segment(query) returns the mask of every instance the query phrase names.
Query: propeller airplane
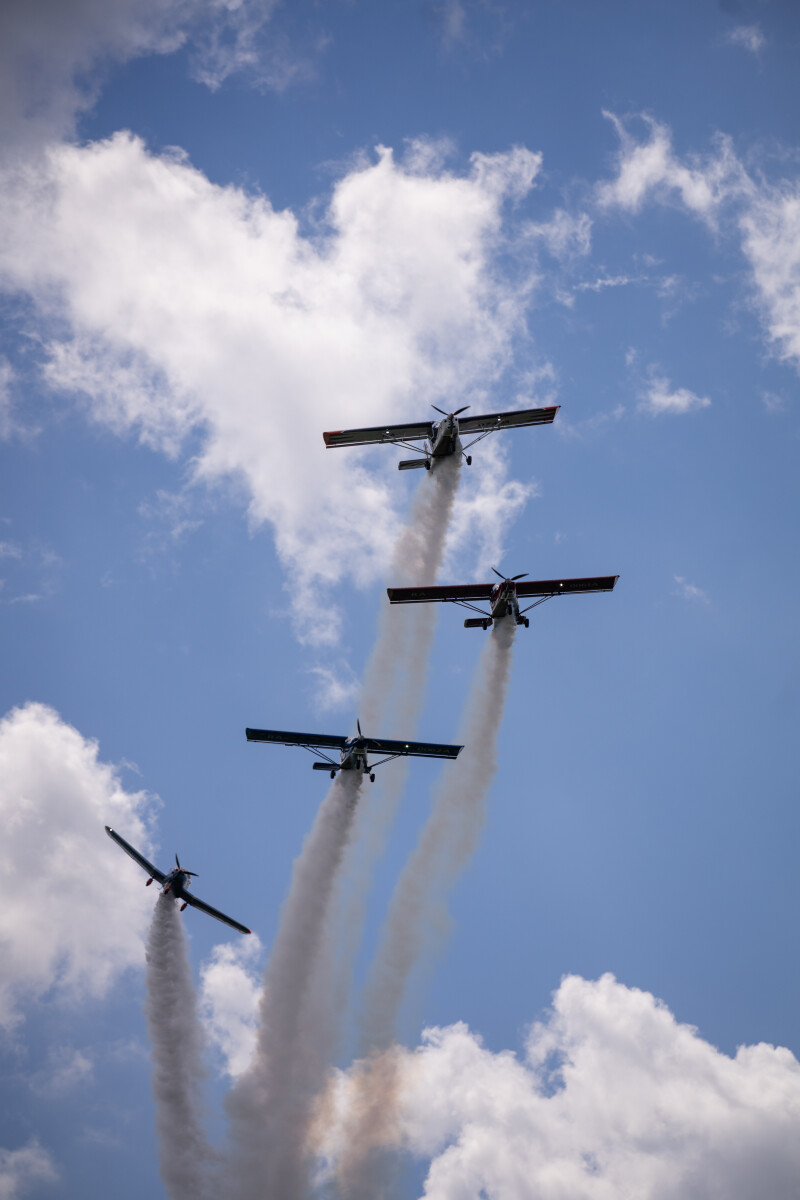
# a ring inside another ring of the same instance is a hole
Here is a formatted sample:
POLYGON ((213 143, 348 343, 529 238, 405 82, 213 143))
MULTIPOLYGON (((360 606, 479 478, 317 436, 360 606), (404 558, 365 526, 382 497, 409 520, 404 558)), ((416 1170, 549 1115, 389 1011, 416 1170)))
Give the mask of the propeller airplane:
POLYGON ((455 759, 463 747, 439 744, 390 740, 365 737, 362 733, 359 719, 357 723, 358 735, 351 737, 297 733, 246 728, 246 737, 249 742, 265 742, 291 746, 299 746, 312 753, 319 753, 326 761, 313 763, 313 769, 329 771, 332 780, 339 771, 355 770, 367 775, 374 782, 374 768, 396 758, 410 756, 432 758, 455 759), (370 765, 368 759, 368 751, 385 756, 370 765), (339 749, 340 758, 338 763, 324 752, 339 749))
POLYGON ((465 406, 448 414, 433 404, 432 406, 444 419, 397 425, 325 432, 323 438, 328 448, 358 445, 393 444, 412 451, 421 457, 398 462, 398 469, 431 468, 436 459, 462 454, 467 465, 471 465, 472 457, 466 454, 466 450, 496 430, 552 423, 560 406, 527 409, 458 419, 470 406, 465 406), (466 446, 462 446, 459 434, 477 434, 466 446), (423 449, 412 443, 423 440, 423 449))
POLYGON ((509 616, 513 617, 517 625, 529 626, 529 618, 523 614, 554 596, 581 593, 606 592, 613 590, 619 576, 520 582, 527 577, 526 573, 509 578, 492 568, 501 583, 447 586, 388 588, 387 594, 391 604, 435 602, 451 602, 480 613, 480 617, 464 619, 464 627, 489 629, 494 622, 509 616), (527 607, 520 609, 519 598, 537 597, 527 607), (489 613, 478 607, 476 601, 489 602, 489 613))
POLYGON ((190 877, 196 877, 198 873, 182 868, 176 852, 175 859, 177 865, 165 874, 157 868, 111 827, 105 826, 106 833, 114 841, 149 875, 146 886, 150 886, 155 879, 161 886, 161 896, 171 896, 182 902, 181 912, 188 906, 194 907, 244 934, 251 934, 251 930, 189 893, 190 877))

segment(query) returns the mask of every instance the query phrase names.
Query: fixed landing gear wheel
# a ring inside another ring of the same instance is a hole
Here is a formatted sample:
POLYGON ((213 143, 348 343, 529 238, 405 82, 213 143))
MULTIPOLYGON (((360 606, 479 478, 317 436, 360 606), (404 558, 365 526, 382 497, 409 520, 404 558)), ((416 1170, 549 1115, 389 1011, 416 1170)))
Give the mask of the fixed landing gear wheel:
POLYGON ((491 622, 489 621, 484 621, 483 623, 483 627, 484 631, 488 630, 490 628, 491 622))
POLYGON ((431 462, 428 460, 426 460, 425 464, 425 468, 428 472, 429 471, 431 470, 431 462))
POLYGON ((529 626, 529 620, 530 619, 526 618, 524 620, 524 625, 527 629, 529 626))
POLYGON ((472 456, 466 456, 466 465, 471 466, 472 464, 472 456))
POLYGON ((335 779, 336 773, 334 770, 331 770, 330 775, 331 780, 335 779))
POLYGON ((373 782, 374 784, 375 778, 375 774, 373 773, 371 773, 369 777, 371 782, 373 782))

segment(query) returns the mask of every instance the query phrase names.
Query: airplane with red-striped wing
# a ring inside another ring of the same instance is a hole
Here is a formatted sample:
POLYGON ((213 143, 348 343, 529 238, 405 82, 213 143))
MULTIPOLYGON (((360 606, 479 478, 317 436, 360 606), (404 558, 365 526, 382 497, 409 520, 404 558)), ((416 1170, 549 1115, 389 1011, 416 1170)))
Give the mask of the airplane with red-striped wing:
POLYGON ((379 444, 393 444, 412 451, 420 457, 398 462, 398 469, 431 468, 436 460, 456 454, 463 455, 466 465, 471 465, 472 456, 465 453, 473 445, 497 430, 553 423, 559 406, 525 409, 501 413, 470 417, 459 417, 471 406, 465 406, 448 414, 433 404, 432 406, 444 419, 404 424, 325 432, 323 436, 327 448, 379 444), (476 435, 465 447, 460 440, 462 435, 476 435), (422 447, 412 444, 419 441, 424 442, 422 447))
POLYGON ((497 621, 511 616, 518 625, 529 626, 529 618, 524 614, 554 596, 612 591, 619 576, 560 579, 520 582, 527 578, 527 573, 508 578, 492 568, 500 583, 421 587, 388 588, 387 593, 390 603, 397 604, 436 602, 451 602, 479 613, 479 617, 465 619, 463 627, 488 629, 497 621), (519 603, 520 599, 534 598, 532 603, 521 609, 519 603), (482 600, 490 605, 488 612, 477 606, 482 600))

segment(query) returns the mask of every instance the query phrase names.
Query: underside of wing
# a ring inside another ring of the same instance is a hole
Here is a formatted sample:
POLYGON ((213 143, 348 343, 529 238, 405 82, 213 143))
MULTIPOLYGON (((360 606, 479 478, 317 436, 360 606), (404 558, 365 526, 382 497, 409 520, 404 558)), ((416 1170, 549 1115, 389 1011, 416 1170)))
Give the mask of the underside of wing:
POLYGON ((619 577, 619 575, 603 577, 595 577, 521 582, 517 584, 517 595, 522 598, 534 596, 602 592, 612 591, 619 577))
POLYGON ((526 409, 496 414, 459 418, 459 429, 462 434, 466 434, 488 432, 496 429, 520 427, 552 423, 560 406, 526 409))
POLYGON ((365 747, 372 752, 406 756, 415 756, 435 758, 455 759, 463 747, 453 745, 417 742, 413 741, 406 742, 391 740, 365 738, 365 747))
POLYGON ((493 584, 476 584, 472 585, 464 585, 398 588, 388 588, 387 593, 390 603, 396 604, 403 603, 440 602, 465 600, 472 601, 489 600, 493 590, 493 584))
POLYGON ((105 826, 105 829, 109 837, 113 840, 145 871, 160 884, 164 883, 166 876, 139 852, 115 831, 111 827, 105 826))
POLYGON ((206 903, 190 893, 184 891, 182 898, 189 905, 196 908, 214 918, 244 934, 250 934, 252 931, 238 922, 206 903))
POLYGON ((248 741, 273 743, 284 745, 293 745, 326 748, 340 748, 344 746, 347 739, 343 736, 326 735, 246 728, 246 737, 248 741))
POLYGON ((349 430, 333 431, 322 433, 327 448, 346 446, 391 443, 399 441, 411 441, 431 438, 433 431, 433 423, 429 421, 398 425, 391 425, 349 430))

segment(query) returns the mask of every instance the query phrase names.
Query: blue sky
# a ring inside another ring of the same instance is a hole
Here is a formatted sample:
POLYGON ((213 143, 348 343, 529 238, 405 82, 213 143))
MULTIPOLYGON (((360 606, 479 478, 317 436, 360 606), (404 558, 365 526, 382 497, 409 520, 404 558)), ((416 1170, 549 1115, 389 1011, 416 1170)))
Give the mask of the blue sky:
MULTIPOLYGON (((651 5, 563 2, 317 3, 38 0, 4 9, 0 245, 0 526, 2 905, 0 1192, 20 1196, 166 1193, 159 1174, 144 1016, 144 946, 153 892, 101 833, 103 824, 199 871, 198 893, 251 926, 260 939, 247 956, 212 922, 187 911, 190 959, 209 1033, 208 1111, 213 1136, 224 1138, 223 1099, 252 1030, 251 1001, 275 936, 293 865, 327 787, 299 753, 245 744, 244 726, 350 731, 387 583, 392 548, 423 478, 397 472, 395 450, 324 451, 322 429, 426 417, 431 403, 488 412, 528 404, 561 404, 556 423, 481 442, 461 479, 441 580, 483 580, 492 566, 541 578, 619 573, 615 594, 546 603, 519 634, 481 841, 446 897, 451 922, 418 961, 397 1034, 411 1051, 427 1026, 446 1030, 408 1058, 414 1111, 398 1134, 407 1195, 543 1195, 571 1155, 589 1154, 602 1109, 604 1163, 570 1194, 686 1195, 689 1163, 710 1196, 716 1153, 747 1143, 726 1195, 748 1197, 770 1163, 773 1196, 796 1194, 800 975, 796 957, 797 469, 800 350, 800 13, 779 0, 651 5), (530 1190, 502 1191, 513 1147, 490 1163, 469 1152, 476 1127, 504 1146, 507 1049, 530 1076, 530 1190), (626 1133, 625 1097, 661 1113, 675 1089, 671 1069, 699 1102, 642 1176, 626 1133), (586 1141, 568 1149, 552 1110, 542 1110, 540 1064, 552 1052, 573 1065, 560 1094, 586 1141), (456 1110, 467 1059, 494 1115, 456 1110), (717 1125, 705 1132, 702 1097, 711 1077, 717 1125), (734 1113, 747 1102, 757 1132, 742 1141, 734 1113), (636 1055, 646 1086, 621 1070, 636 1055)), ((351 996, 333 1063, 347 1082, 358 1039, 359 996, 397 879, 425 824, 439 769, 415 764, 371 885, 351 996)), ((453 742, 484 639, 447 606, 438 615, 419 732, 453 742)), ((331 1170, 343 1145, 330 1130, 319 1151, 331 1170)))

